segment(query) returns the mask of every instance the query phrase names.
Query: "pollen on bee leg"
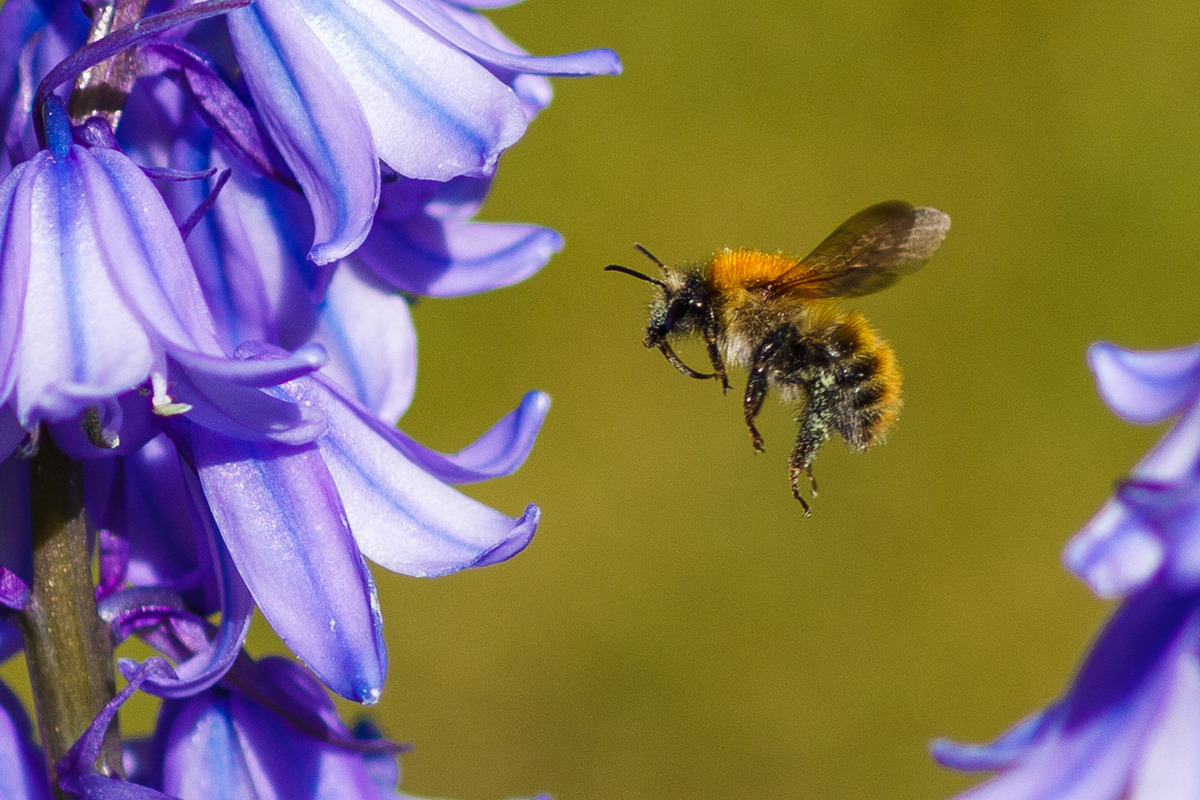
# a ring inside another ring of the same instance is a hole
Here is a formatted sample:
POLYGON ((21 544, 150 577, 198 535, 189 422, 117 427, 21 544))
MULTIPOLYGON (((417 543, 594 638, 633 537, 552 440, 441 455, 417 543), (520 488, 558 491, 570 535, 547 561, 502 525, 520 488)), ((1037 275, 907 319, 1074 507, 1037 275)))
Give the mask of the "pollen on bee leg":
POLYGON ((172 416, 185 413, 191 410, 192 406, 186 403, 177 403, 168 395, 166 377, 161 373, 155 372, 150 375, 152 391, 151 401, 153 413, 160 416, 172 416))

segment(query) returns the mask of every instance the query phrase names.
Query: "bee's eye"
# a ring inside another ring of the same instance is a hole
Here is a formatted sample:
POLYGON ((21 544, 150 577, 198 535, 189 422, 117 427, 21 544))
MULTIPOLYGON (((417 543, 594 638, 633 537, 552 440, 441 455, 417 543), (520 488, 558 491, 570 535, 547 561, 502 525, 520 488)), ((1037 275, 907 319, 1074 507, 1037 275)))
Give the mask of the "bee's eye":
POLYGON ((668 309, 662 324, 661 329, 665 332, 670 331, 675 328, 683 314, 685 307, 683 303, 674 302, 668 309))

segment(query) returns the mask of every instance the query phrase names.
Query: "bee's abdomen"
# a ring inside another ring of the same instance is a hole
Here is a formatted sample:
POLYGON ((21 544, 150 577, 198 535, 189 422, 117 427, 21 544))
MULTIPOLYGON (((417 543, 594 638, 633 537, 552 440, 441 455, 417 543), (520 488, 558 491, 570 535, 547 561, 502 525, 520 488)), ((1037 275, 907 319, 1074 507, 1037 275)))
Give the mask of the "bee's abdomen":
POLYGON ((808 402, 816 406, 814 410, 852 446, 862 451, 881 440, 896 418, 900 409, 901 377, 894 353, 890 345, 877 334, 860 314, 852 313, 836 320, 832 320, 815 336, 805 343, 809 365, 807 385, 808 402))

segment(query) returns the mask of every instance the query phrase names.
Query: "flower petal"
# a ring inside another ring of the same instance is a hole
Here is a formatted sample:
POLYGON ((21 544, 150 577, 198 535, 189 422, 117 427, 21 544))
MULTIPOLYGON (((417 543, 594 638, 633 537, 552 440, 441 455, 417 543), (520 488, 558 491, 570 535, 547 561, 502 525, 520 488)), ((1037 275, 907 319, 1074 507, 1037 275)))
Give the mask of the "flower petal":
POLYGON ((198 425, 230 437, 259 441, 275 441, 291 444, 301 444, 311 441, 324 430, 325 420, 312 409, 301 407, 276 397, 266 391, 212 378, 208 375, 181 368, 173 371, 172 399, 192 406, 186 413, 188 420, 198 425))
POLYGON ((162 787, 164 791, 183 800, 215 797, 246 798, 259 797, 230 710, 230 696, 224 692, 208 692, 172 705, 165 704, 159 719, 159 735, 165 738, 162 757, 162 787))
POLYGON ((406 0, 405 6, 413 15, 456 46, 485 62, 512 72, 565 76, 581 76, 606 74, 613 75, 621 73, 621 64, 615 52, 608 49, 596 49, 555 56, 533 56, 494 46, 494 42, 469 31, 433 0, 406 0))
POLYGON ((563 245, 562 237, 551 229, 530 225, 486 223, 455 220, 437 220, 422 216, 413 216, 401 221, 390 220, 384 211, 367 241, 356 256, 383 281, 396 289, 419 295, 447 297, 476 293, 517 283, 539 270, 563 245))
POLYGON ((128 683, 100 712, 89 727, 56 765, 61 789, 86 798, 98 800, 172 800, 160 792, 99 773, 95 765, 108 729, 119 708, 138 688, 149 675, 159 671, 170 671, 171 667, 164 659, 155 657, 147 660, 133 669, 128 683))
POLYGON ((0 401, 6 400, 12 390, 16 375, 15 350, 17 345, 28 278, 34 228, 30 221, 33 211, 33 180, 21 179, 30 168, 27 162, 11 171, 0 186, 0 401))
POLYGON ((60 159, 43 150, 22 171, 17 196, 28 189, 32 198, 30 213, 13 214, 12 224, 30 229, 12 235, 31 240, 28 251, 3 255, 4 280, 27 269, 20 337, 15 354, 19 378, 16 390, 18 420, 27 428, 44 417, 53 420, 73 417, 102 400, 118 395, 143 382, 153 367, 163 368, 166 347, 220 355, 208 312, 174 222, 153 186, 124 155, 102 148, 89 150, 75 145, 60 159), (16 256, 28 255, 24 264, 16 256))
POLYGON ((11 404, 4 404, 0 409, 0 459, 8 458, 26 437, 29 433, 19 424, 11 404))
MULTIPOLYGON (((197 232, 187 241, 201 272, 212 277, 204 284, 210 304, 222 308, 217 317, 224 320, 229 342, 239 345, 246 341, 260 339, 294 349, 310 339, 314 318, 310 288, 315 279, 314 267, 304 257, 313 238, 312 225, 302 197, 264 178, 256 178, 239 169, 223 191, 210 216, 206 257, 198 259, 191 247, 197 232)), ((225 167, 226 163, 218 151, 213 153, 212 163, 225 167)))
POLYGON ((21 650, 23 647, 23 638, 20 630, 14 625, 0 618, 0 663, 6 661, 21 650))
POLYGON ((159 735, 166 739, 163 749, 162 788, 186 800, 213 797, 344 798, 348 800, 380 800, 391 795, 392 787, 381 788, 373 782, 370 769, 376 758, 394 761, 395 746, 385 742, 372 743, 373 749, 360 748, 337 716, 336 709, 316 682, 296 664, 275 657, 252 664, 260 681, 272 688, 272 703, 265 706, 240 691, 215 690, 178 703, 164 704, 159 735), (309 721, 317 717, 325 733, 297 725, 296 712, 302 712, 309 721))
POLYGON ((512 474, 523 464, 531 450, 550 406, 550 397, 542 392, 534 391, 526 394, 518 407, 508 414, 470 445, 453 455, 446 455, 427 449, 397 429, 393 435, 399 448, 424 469, 441 480, 454 484, 469 483, 512 474))
POLYGON ((1068 569, 1086 582, 1099 597, 1106 598, 1123 596, 1141 587, 1155 575, 1163 562, 1165 551, 1164 544, 1140 515, 1134 513, 1118 500, 1111 500, 1069 542, 1063 553, 1064 562, 1068 569))
POLYGON ((1115 412, 1130 421, 1143 423, 1156 422, 1181 412, 1187 404, 1195 402, 1200 386, 1200 345, 1164 351, 1134 351, 1106 343, 1097 343, 1088 350, 1088 360, 1102 397, 1115 412))
POLYGON ((217 341, 211 317, 175 222, 157 190, 137 165, 119 151, 103 148, 87 149, 76 147, 88 196, 84 199, 97 235, 96 241, 126 302, 155 334, 181 350, 218 356, 224 354, 217 341))
MULTIPOLYGON (((941 745, 936 752, 953 766, 956 756, 966 756, 959 762, 965 767, 1005 765, 1009 768, 994 779, 959 796, 958 800, 1088 800, 1123 797, 1130 777, 1139 762, 1145 742, 1161 722, 1164 705, 1177 699, 1168 694, 1178 660, 1192 655, 1200 641, 1200 618, 1196 613, 1197 594, 1178 595, 1154 585, 1128 599, 1110 620, 1066 695, 1048 711, 1042 721, 1022 726, 1001 740, 1000 757, 989 763, 987 748, 957 750, 941 745)), ((1190 706, 1182 712, 1195 716, 1200 710, 1190 706)))
POLYGON ((1144 751, 1131 779, 1128 800, 1192 800, 1200 796, 1200 760, 1194 756, 1200 752, 1200 668, 1194 651, 1182 654, 1174 667, 1166 693, 1171 699, 1161 711, 1154 729, 1143 746, 1144 751))
POLYGON ((990 744, 984 745, 967 745, 944 739, 935 740, 931 745, 931 752, 935 760, 944 766, 962 771, 990 771, 1004 769, 1019 763, 1031 747, 1041 740, 1051 719, 1048 711, 1040 711, 1023 720, 990 744))
POLYGON ((332 56, 296 13, 288 0, 267 0, 225 15, 248 87, 267 128, 309 199, 316 233, 309 257, 318 264, 329 263, 354 251, 368 233, 379 198, 380 179, 375 147, 363 107, 332 56))
POLYGON ((318 376, 293 382, 284 387, 296 401, 320 407, 331 423, 327 432, 317 443, 339 491, 354 537, 365 556, 389 570, 419 577, 430 577, 505 560, 521 550, 533 536, 540 514, 536 506, 529 506, 521 517, 512 519, 450 488, 406 456, 403 446, 374 416, 338 392, 335 386, 318 376))
POLYGON ((196 427, 192 437, 193 455, 203 488, 229 553, 263 613, 286 643, 333 691, 355 701, 369 703, 378 700, 387 664, 375 589, 351 535, 337 489, 315 446, 293 447, 265 442, 257 443, 232 440, 196 427))
MULTIPOLYGON (((209 560, 215 567, 213 574, 220 601, 221 618, 214 636, 204 646, 176 664, 174 675, 151 676, 146 679, 145 690, 160 697, 176 698, 189 696, 209 688, 224 676, 240 653, 249 629, 254 609, 253 598, 234 565, 228 551, 217 533, 215 521, 207 511, 200 510, 195 516, 204 530, 200 537, 208 546, 209 560)), ((204 499, 194 473, 186 475, 195 507, 205 507, 204 499)))
POLYGON ((209 614, 219 610, 216 597, 207 598, 204 590, 213 568, 198 552, 188 493, 176 450, 165 436, 159 435, 134 454, 120 459, 95 459, 85 463, 85 498, 91 521, 125 539, 129 544, 130 557, 125 577, 133 586, 158 586, 182 594, 196 607, 209 614))
POLYGON ((266 0, 273 4, 288 5, 303 18, 343 71, 365 111, 380 159, 404 176, 442 181, 458 175, 485 175, 493 172, 498 155, 522 136, 528 120, 517 96, 480 64, 412 18, 403 5, 379 0, 347 0, 333 5, 323 0, 266 0))
POLYGON ((1134 473, 1138 478, 1163 482, 1177 482, 1196 475, 1200 469, 1200 403, 1188 408, 1151 452, 1144 457, 1135 468, 1134 473))
POLYGON ((414 391, 416 372, 416 340, 407 299, 358 270, 352 261, 341 264, 334 273, 318 313, 318 319, 313 338, 330 353, 330 359, 322 371, 381 419, 391 422, 399 419, 407 409, 414 391))
MULTIPOLYGON (((521 101, 527 117, 530 121, 550 103, 553 97, 553 90, 549 80, 542 74, 514 70, 491 62, 479 52, 472 52, 473 47, 465 47, 466 52, 470 52, 500 80, 510 86, 521 101)), ((443 3, 440 7, 450 19, 465 31, 467 41, 474 40, 483 43, 494 51, 500 51, 511 55, 526 56, 526 52, 518 47, 484 16, 452 4, 443 3)))

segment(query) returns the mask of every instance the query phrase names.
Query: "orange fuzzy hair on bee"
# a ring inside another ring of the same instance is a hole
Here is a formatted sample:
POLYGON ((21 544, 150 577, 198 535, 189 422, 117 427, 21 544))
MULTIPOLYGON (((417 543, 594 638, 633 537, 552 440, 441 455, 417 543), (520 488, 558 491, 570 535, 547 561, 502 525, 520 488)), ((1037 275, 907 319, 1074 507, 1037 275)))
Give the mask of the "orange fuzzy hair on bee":
POLYGON ((717 290, 727 290, 745 287, 751 285, 768 283, 785 274, 796 266, 799 261, 795 257, 780 253, 767 253, 750 248, 732 249, 727 248, 715 254, 708 262, 706 267, 711 285, 717 290))
POLYGON ((858 390, 862 405, 858 412, 862 435, 858 442, 847 436, 847 443, 861 451, 881 441, 898 416, 901 408, 902 376, 893 348, 868 322, 860 312, 851 312, 841 321, 847 340, 853 343, 848 368, 852 369, 855 361, 864 365, 870 376, 859 385, 858 390), (869 402, 864 402, 864 398, 874 398, 869 402))

